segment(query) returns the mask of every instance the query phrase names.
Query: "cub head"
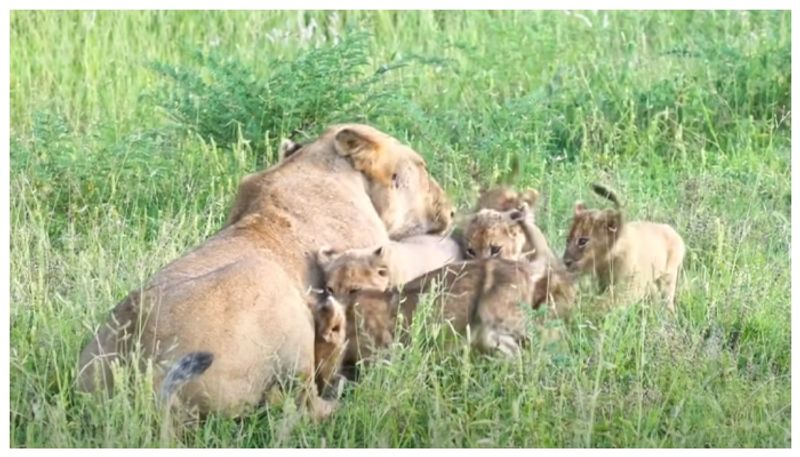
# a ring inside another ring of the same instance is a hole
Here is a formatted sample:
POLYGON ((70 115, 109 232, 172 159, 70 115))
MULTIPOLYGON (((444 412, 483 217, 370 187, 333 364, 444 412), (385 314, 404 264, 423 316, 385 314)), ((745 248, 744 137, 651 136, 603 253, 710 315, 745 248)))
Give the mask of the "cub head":
POLYGON ((469 259, 476 259, 494 257, 512 260, 519 260, 522 256, 523 250, 526 243, 526 237, 520 223, 527 218, 529 213, 526 204, 521 208, 502 212, 494 209, 483 209, 479 211, 470 218, 463 232, 464 256, 469 259))
POLYGON ((334 146, 338 154, 351 160, 355 169, 361 171, 368 179, 367 191, 377 212, 384 223, 391 238, 396 239, 412 235, 428 233, 435 234, 442 233, 450 227, 454 214, 452 203, 437 182, 429 176, 425 161, 417 152, 388 135, 366 125, 338 126, 334 138, 334 146))
POLYGON ((385 257, 386 250, 383 246, 372 249, 352 249, 341 252, 331 248, 322 248, 317 253, 317 261, 325 276, 325 291, 340 300, 345 300, 363 290, 374 290, 383 291, 388 289, 390 285, 389 267, 385 257))
POLYGON ((574 215, 567 239, 563 260, 568 270, 572 272, 591 272, 595 267, 603 264, 606 256, 616 241, 622 228, 623 220, 620 209, 588 209, 583 202, 577 201, 574 207, 574 215))
POLYGON ((346 314, 344 306, 339 302, 330 294, 325 294, 313 307, 313 312, 315 324, 316 339, 328 343, 338 345, 343 345, 346 337, 346 314))
POLYGON ((535 189, 529 188, 519 192, 508 186, 499 186, 484 190, 480 194, 477 205, 477 209, 493 209, 499 211, 507 211, 521 207, 526 204, 529 208, 534 208, 539 197, 539 192, 535 189))

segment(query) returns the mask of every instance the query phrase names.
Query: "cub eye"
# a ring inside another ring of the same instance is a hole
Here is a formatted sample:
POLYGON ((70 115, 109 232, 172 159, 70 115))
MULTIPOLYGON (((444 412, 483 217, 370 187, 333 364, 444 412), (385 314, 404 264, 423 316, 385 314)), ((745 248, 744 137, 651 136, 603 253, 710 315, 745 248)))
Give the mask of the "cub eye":
POLYGON ((340 327, 338 324, 336 327, 335 325, 332 329, 333 332, 338 332, 340 331, 340 327))
POLYGON ((476 254, 474 250, 471 248, 467 248, 466 251, 466 255, 471 258, 474 258, 476 254))
POLYGON ((578 247, 584 248, 587 243, 588 243, 589 239, 588 237, 580 237, 578 240, 578 247))
POLYGON ((349 292, 350 295, 354 295, 360 290, 356 288, 352 288, 354 289, 350 289, 349 292))
POLYGON ((386 277, 388 273, 386 268, 379 268, 377 271, 378 275, 382 277, 386 277))
POLYGON ((490 248, 490 255, 492 256, 496 256, 500 253, 501 249, 501 247, 496 245, 491 245, 490 248))
POLYGON ((328 285, 325 289, 325 292, 331 295, 335 294, 334 293, 333 289, 329 286, 328 285))
POLYGON ((397 173, 393 173, 391 178, 394 186, 396 188, 399 186, 397 173))

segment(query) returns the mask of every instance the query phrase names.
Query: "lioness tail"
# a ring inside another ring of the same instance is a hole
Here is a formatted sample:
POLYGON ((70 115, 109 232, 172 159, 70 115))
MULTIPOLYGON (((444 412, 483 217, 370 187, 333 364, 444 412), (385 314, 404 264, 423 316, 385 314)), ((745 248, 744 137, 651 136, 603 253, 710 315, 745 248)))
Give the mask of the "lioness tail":
POLYGON ((205 372, 213 362, 214 357, 211 352, 192 352, 186 355, 170 368, 161 385, 160 394, 161 401, 166 403, 174 392, 184 384, 194 378, 205 372))

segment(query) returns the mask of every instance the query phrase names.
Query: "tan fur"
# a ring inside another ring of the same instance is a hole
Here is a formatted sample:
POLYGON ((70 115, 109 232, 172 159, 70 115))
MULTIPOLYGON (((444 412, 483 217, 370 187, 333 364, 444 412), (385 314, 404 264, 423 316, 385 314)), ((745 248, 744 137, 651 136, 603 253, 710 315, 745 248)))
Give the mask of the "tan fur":
POLYGON ((485 258, 494 257, 512 260, 528 260, 534 262, 542 262, 546 267, 546 272, 537 288, 539 294, 535 300, 537 304, 546 301, 559 317, 568 317, 575 297, 574 279, 553 252, 543 233, 534 222, 533 214, 528 205, 535 202, 539 192, 531 189, 521 194, 507 187, 499 187, 483 193, 478 205, 489 205, 495 208, 503 208, 509 205, 518 205, 512 209, 502 211, 490 208, 482 208, 469 218, 463 233, 462 241, 466 258, 485 258))
POLYGON ((492 188, 481 190, 475 210, 476 212, 482 209, 493 209, 499 211, 507 211, 520 208, 525 205, 531 208, 535 207, 539 197, 539 192, 535 189, 529 188, 520 192, 508 186, 497 186, 492 188))
POLYGON ((497 186, 481 192, 473 215, 467 218, 463 233, 463 243, 466 257, 482 258, 496 256, 517 261, 524 256, 527 260, 556 259, 544 235, 535 223, 533 209, 539 197, 539 192, 531 188, 519 192, 508 186, 497 186))
POLYGON ((103 325, 81 353, 77 383, 82 390, 93 391, 111 387, 111 362, 126 362, 127 351, 135 345, 156 367, 154 386, 158 390, 164 370, 185 354, 194 351, 211 351, 215 360, 205 373, 185 385, 178 394, 184 403, 197 405, 202 410, 239 414, 260 403, 267 390, 281 381, 297 377, 302 381, 303 401, 317 419, 331 413, 335 404, 320 399, 314 382, 314 328, 312 314, 306 304, 305 293, 310 286, 320 287, 321 279, 314 254, 320 245, 333 245, 348 249, 384 244, 392 237, 444 231, 451 219, 451 205, 437 183, 428 176, 424 161, 415 151, 374 128, 361 125, 336 125, 276 166, 243 178, 226 227, 155 274, 140 293, 133 293, 114 309, 111 319, 103 325))
POLYGON ((369 363, 374 361, 381 350, 387 348, 393 342, 399 301, 399 296, 390 290, 382 291, 364 289, 354 294, 345 296, 341 301, 344 305, 346 310, 347 334, 347 348, 344 355, 343 366, 353 367, 359 362, 369 363))
POLYGON ((612 200, 617 208, 600 210, 589 209, 581 202, 576 202, 572 222, 563 259, 570 271, 593 274, 597 279, 602 290, 610 289, 611 299, 625 302, 638 300, 649 294, 660 293, 665 301, 669 310, 674 311, 677 277, 685 252, 684 242, 678 233, 668 225, 644 221, 624 222, 617 197, 610 191, 600 186, 594 185, 595 192, 612 200))
POLYGON ((320 392, 333 386, 341 368, 342 360, 346 346, 346 319, 344 307, 330 295, 326 295, 325 297, 316 301, 312 306, 312 311, 314 315, 315 329, 315 343, 314 347, 315 357, 317 386, 320 392))
POLYGON ((491 209, 481 209, 469 218, 463 232, 464 253, 466 258, 484 258, 495 257, 513 260, 519 260, 535 254, 535 250, 527 238, 522 225, 527 222, 526 217, 521 211, 516 209, 502 212, 491 209))
POLYGON ((399 288, 394 288, 387 291, 360 291, 341 298, 348 308, 361 309, 367 323, 354 321, 348 313, 348 328, 353 332, 348 337, 348 348, 345 363, 354 363, 388 345, 393 339, 398 314, 402 315, 407 326, 411 323, 420 301, 424 296, 433 296, 436 319, 449 323, 455 331, 465 335, 469 326, 472 337, 471 344, 479 351, 511 356, 517 354, 521 344, 528 340, 525 307, 539 308, 548 292, 539 289, 547 286, 545 262, 518 262, 492 258, 474 261, 453 263, 419 277, 399 288))
POLYGON ((461 260, 460 248, 455 241, 447 237, 427 235, 421 235, 393 241, 377 247, 362 249, 352 249, 341 252, 331 248, 321 248, 317 255, 317 260, 325 275, 327 291, 339 297, 362 290, 375 290, 382 291, 405 283, 423 274, 455 261, 461 260))

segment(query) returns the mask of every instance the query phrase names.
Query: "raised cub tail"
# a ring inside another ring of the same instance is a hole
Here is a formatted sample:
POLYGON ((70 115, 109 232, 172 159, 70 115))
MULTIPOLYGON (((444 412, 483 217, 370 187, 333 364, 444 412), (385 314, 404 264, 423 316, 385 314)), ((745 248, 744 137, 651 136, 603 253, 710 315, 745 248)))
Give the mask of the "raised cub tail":
POLYGON ((609 200, 614 204, 617 209, 621 208, 621 204, 617 196, 614 192, 607 188, 597 183, 592 183, 591 187, 594 192, 600 196, 609 200))
POLYGON ((214 357, 212 353, 199 351, 201 352, 192 352, 186 355, 170 368, 161 385, 160 396, 162 402, 166 403, 175 391, 187 382, 195 378, 203 373, 209 368, 213 361, 214 357))

